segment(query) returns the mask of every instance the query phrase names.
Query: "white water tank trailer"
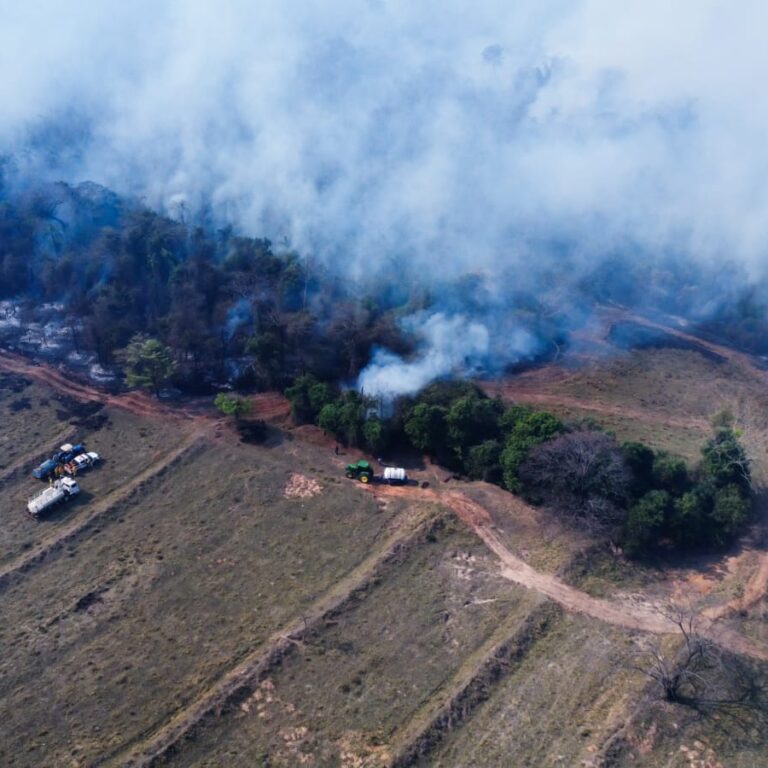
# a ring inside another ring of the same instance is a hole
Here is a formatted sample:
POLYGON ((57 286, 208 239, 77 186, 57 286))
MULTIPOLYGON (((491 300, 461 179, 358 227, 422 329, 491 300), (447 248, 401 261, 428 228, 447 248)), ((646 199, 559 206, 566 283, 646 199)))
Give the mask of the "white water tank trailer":
POLYGON ((36 518, 40 516, 43 512, 60 503, 68 500, 80 492, 79 484, 72 477, 65 477, 56 481, 50 486, 29 499, 27 506, 29 513, 36 518))
POLYGON ((386 467, 384 470, 383 477, 384 481, 390 484, 403 484, 407 483, 408 479, 406 471, 404 468, 392 467, 386 467))

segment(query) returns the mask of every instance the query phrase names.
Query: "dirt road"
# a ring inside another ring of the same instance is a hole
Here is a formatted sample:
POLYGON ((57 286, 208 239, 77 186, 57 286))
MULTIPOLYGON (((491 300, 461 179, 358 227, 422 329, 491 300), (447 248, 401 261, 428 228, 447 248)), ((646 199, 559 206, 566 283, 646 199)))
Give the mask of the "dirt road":
MULTIPOLYGON (((21 356, 0 349, 0 372, 16 374, 50 387, 63 395, 82 402, 95 403, 122 409, 141 417, 172 422, 193 421, 211 424, 223 422, 221 415, 214 409, 210 399, 201 397, 197 401, 171 404, 164 402, 146 393, 135 391, 118 394, 111 394, 64 374, 50 365, 36 364, 21 356)), ((290 414, 290 404, 280 392, 264 392, 248 396, 252 404, 252 415, 257 418, 272 422, 284 421, 290 414)))
MULTIPOLYGON (((544 595, 570 611, 583 614, 627 629, 658 634, 677 633, 677 626, 662 613, 663 606, 635 600, 608 600, 593 597, 563 582, 555 576, 537 571, 509 550, 499 536, 488 513, 483 507, 460 492, 451 490, 443 492, 412 487, 376 485, 367 487, 376 496, 426 500, 446 504, 484 542, 488 549, 496 555, 501 567, 500 573, 504 578, 544 595)), ((723 648, 768 662, 768 649, 716 622, 717 616, 702 614, 700 621, 700 631, 723 648)))

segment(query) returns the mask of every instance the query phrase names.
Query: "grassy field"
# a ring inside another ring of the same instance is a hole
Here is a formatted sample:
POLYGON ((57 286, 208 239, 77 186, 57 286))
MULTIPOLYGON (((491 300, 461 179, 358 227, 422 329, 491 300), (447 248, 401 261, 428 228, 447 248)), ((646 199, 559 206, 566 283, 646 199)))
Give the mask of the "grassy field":
POLYGON ((388 747, 418 711, 450 683, 462 666, 501 623, 522 621, 537 601, 536 596, 504 583, 495 573, 494 563, 475 538, 452 522, 420 542, 362 595, 310 636, 275 671, 264 678, 253 695, 212 727, 203 730, 171 762, 176 766, 272 765, 276 766, 371 765, 386 765, 390 755, 388 747))
MULTIPOLYGON (((287 445, 272 450, 224 444, 201 447, 150 483, 140 495, 117 504, 94 526, 49 557, 4 592, 0 645, 5 649, 0 664, 0 763, 4 765, 86 765, 137 737, 193 697, 239 658, 309 606, 321 593, 359 562, 395 519, 397 504, 385 510, 351 484, 312 470, 313 450, 287 445), (308 498, 286 498, 283 492, 295 466, 316 478, 323 492, 308 498)), ((134 423, 136 445, 145 424, 134 423)))
POLYGON ((0 417, 2 421, 0 432, 0 478, 2 478, 19 458, 38 453, 43 457, 48 446, 55 447, 57 437, 69 432, 70 420, 74 415, 65 403, 52 392, 19 376, 0 373, 0 417))
MULTIPOLYGON (((446 481, 429 466, 413 474, 430 488, 377 494, 343 478, 342 465, 356 455, 336 456, 326 437, 312 428, 273 433, 265 446, 247 446, 211 418, 140 417, 118 407, 84 407, 19 378, 0 378, 0 447, 0 601, 0 765, 12 768, 119 766, 181 725, 184 736, 162 761, 178 768, 391 768, 492 768, 499 766, 751 768, 768 756, 762 715, 715 711, 699 717, 691 708, 661 703, 644 676, 632 670, 633 631, 573 613, 506 578, 496 554, 442 502, 461 493, 483 510, 497 540, 524 563, 593 595, 620 600, 628 592, 658 601, 672 595, 702 606, 739 598, 760 561, 758 538, 726 556, 668 567, 629 566, 581 532, 492 485, 446 481), (37 523, 23 513, 27 496, 42 486, 28 472, 66 436, 85 441, 106 458, 102 468, 81 475, 83 497, 37 523), (231 686, 225 684, 244 664, 249 672, 231 686)), ((658 349, 624 354, 525 388, 551 399, 545 407, 571 417, 589 416, 626 439, 640 439, 695 461, 713 413, 727 406, 735 412, 760 477, 768 470, 768 401, 758 379, 735 366, 691 351, 658 349)), ((758 643, 767 639, 765 601, 758 601, 730 620, 758 643)), ((752 677, 762 681, 765 669, 753 664, 752 677)))
POLYGON ((537 642, 494 690, 492 696, 461 729, 447 734, 439 748, 419 765, 435 768, 491 768, 555 766, 580 766, 581 761, 595 756, 605 739, 617 726, 631 699, 645 682, 624 670, 627 638, 623 631, 582 618, 565 616, 559 621, 537 642))
MULTIPOLYGON (((73 441, 84 441, 89 449, 98 452, 104 459, 100 465, 80 475, 81 496, 47 514, 44 522, 38 522, 25 514, 27 498, 45 487, 45 483, 33 478, 30 473, 39 460, 29 461, 2 484, 3 493, 0 497, 0 566, 32 548, 60 528, 85 513, 94 500, 102 498, 123 487, 142 471, 155 466, 176 446, 183 435, 183 430, 169 429, 167 424, 148 421, 139 422, 127 412, 117 409, 103 409, 84 426, 71 411, 60 408, 55 420, 54 433, 70 430, 73 441)), ((13 418, 6 421, 2 431, 14 441, 20 440, 26 431, 25 415, 16 413, 13 418)), ((37 444, 42 459, 58 446, 50 437, 41 439, 37 444)))

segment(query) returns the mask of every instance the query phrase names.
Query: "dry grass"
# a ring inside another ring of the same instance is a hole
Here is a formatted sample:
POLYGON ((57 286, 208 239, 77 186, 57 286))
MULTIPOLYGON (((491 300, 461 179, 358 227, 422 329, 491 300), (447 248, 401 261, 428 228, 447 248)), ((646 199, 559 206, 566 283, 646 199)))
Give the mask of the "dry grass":
POLYGON ((396 511, 378 511, 374 501, 348 483, 331 484, 324 494, 299 500, 285 500, 282 492, 294 466, 307 467, 317 456, 297 445, 265 449, 223 444, 191 456, 152 483, 141 497, 118 504, 100 523, 34 568, 4 593, 0 644, 7 650, 0 661, 0 762, 5 766, 89 764, 162 722, 281 626, 310 606, 321 592, 355 566, 386 530, 396 511))
MULTIPOLYGON (((0 498, 0 565, 14 561, 111 498, 100 517, 4 587, 0 643, 0 765, 11 767, 96 765, 138 747, 212 690, 239 664, 264 652, 285 627, 302 626, 244 695, 203 721, 193 740, 184 741, 169 762, 182 768, 333 766, 340 768, 376 768, 408 753, 409 746, 428 734, 423 766, 594 766, 617 734, 624 739, 619 763, 656 768, 690 765, 689 754, 742 768, 762 764, 768 751, 759 734, 728 721, 696 721, 680 710, 665 711, 648 702, 644 678, 626 672, 630 635, 624 630, 560 611, 516 651, 499 650, 546 607, 539 595, 502 579, 495 556, 445 509, 446 526, 410 544, 334 608, 313 621, 326 596, 352 582, 392 537, 425 514, 426 504, 393 494, 379 500, 342 477, 343 463, 326 440, 274 435, 267 447, 239 445, 225 430, 214 442, 202 443, 144 483, 138 496, 111 495, 147 468, 158 467, 183 438, 176 427, 141 419, 124 411, 104 410, 109 422, 76 434, 108 459, 102 469, 82 476, 83 500, 37 524, 22 513, 26 496, 40 485, 12 465, 71 427, 73 412, 35 383, 10 392, 10 380, 0 380, 3 494, 0 498), (30 409, 8 404, 28 396, 30 409)), ((694 460, 707 434, 708 416, 726 406, 735 410, 759 472, 768 477, 768 405, 760 382, 742 369, 689 351, 646 350, 526 386, 563 402, 546 407, 565 415, 593 417, 625 439, 638 439, 694 460)), ((596 557, 589 538, 492 486, 452 483, 489 513, 494 533, 516 557, 547 574, 561 573, 595 595, 630 589, 653 595, 693 595, 697 603, 736 597, 757 555, 747 550, 728 559, 679 568, 663 581, 653 569, 624 570, 615 558, 596 557)), ((765 641, 765 605, 758 600, 743 619, 748 636, 765 641)), ((427 468, 414 476, 437 484, 427 468)))
POLYGON ((492 559, 475 538, 453 524, 437 531, 381 577, 369 592, 304 640, 240 707, 200 733, 170 763, 181 766, 260 765, 268 756, 270 766, 385 765, 391 754, 387 746, 422 707, 439 695, 466 662, 503 621, 522 621, 537 601, 536 596, 501 582, 492 559))

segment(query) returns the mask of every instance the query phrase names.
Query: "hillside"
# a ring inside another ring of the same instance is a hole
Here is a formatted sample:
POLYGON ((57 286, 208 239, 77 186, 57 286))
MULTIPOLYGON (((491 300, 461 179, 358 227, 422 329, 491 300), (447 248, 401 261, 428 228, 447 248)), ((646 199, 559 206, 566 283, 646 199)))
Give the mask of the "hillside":
MULTIPOLYGON (((278 397, 255 395, 255 413, 273 422, 266 444, 248 445, 200 399, 167 406, 146 395, 106 395, 67 376, 4 353, 0 358, 0 405, 4 416, 0 550, 0 587, 3 599, 0 763, 10 766, 371 766, 746 766, 768 760, 762 699, 702 711, 661 701, 650 680, 634 669, 636 639, 652 635, 675 644, 674 627, 661 612, 671 597, 690 606, 707 637, 741 661, 759 690, 768 671, 763 614, 768 565, 760 523, 728 554, 644 567, 605 554, 589 537, 493 485, 455 480, 428 463, 409 470, 417 482, 405 488, 367 487, 343 478, 343 465, 358 454, 334 455, 333 444, 314 427, 290 428, 278 397), (45 450, 71 437, 82 438, 106 460, 82 480, 83 497, 38 523, 23 514, 24 499, 38 486, 28 472, 45 450)), ((726 405, 734 409, 761 483, 767 475, 764 374, 748 357, 687 337, 686 348, 661 345, 621 351, 611 338, 611 317, 580 354, 488 387, 511 399, 537 402, 566 415, 590 416, 616 432, 692 457, 705 438, 709 416, 726 405)))

